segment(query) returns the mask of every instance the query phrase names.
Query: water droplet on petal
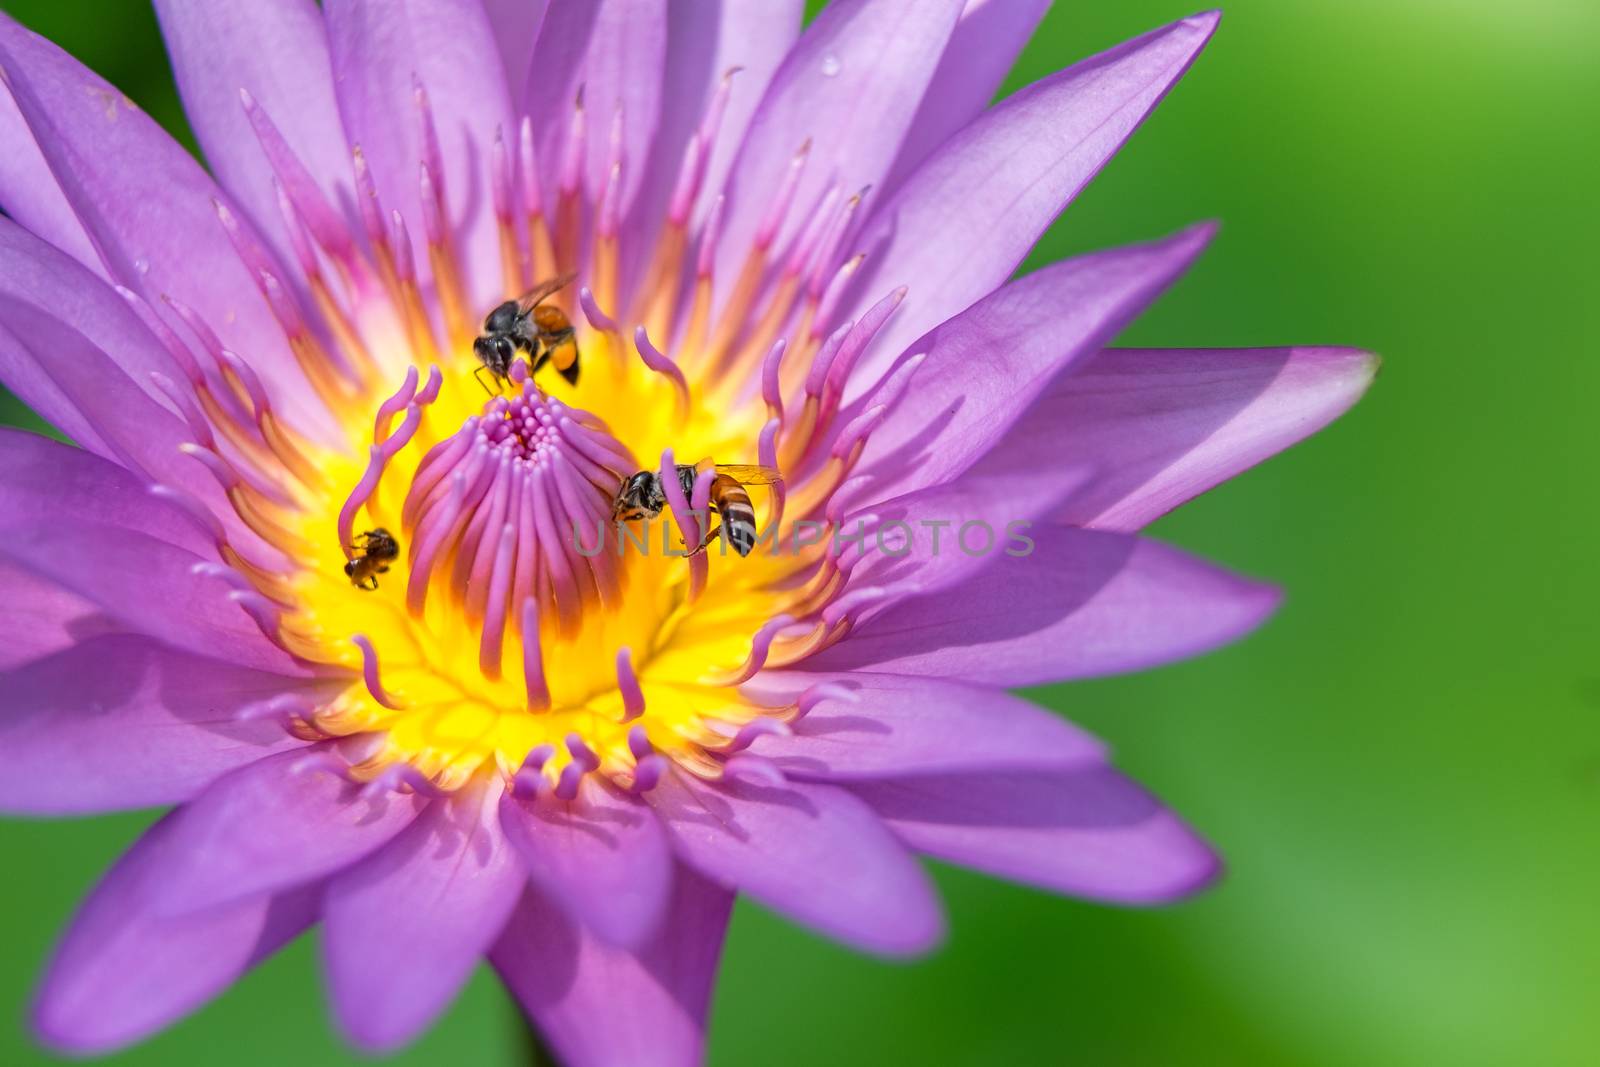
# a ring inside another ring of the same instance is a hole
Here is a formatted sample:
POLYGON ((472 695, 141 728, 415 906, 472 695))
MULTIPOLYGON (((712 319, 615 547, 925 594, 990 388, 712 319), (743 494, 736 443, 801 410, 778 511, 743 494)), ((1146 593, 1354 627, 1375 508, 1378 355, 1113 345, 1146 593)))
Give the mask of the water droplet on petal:
POLYGON ((141 275, 149 274, 150 266, 148 259, 141 257, 135 260, 133 264, 137 272, 141 275))
POLYGON ((829 54, 824 56, 821 65, 821 71, 824 76, 831 77, 835 76, 841 71, 841 64, 836 55, 829 54))

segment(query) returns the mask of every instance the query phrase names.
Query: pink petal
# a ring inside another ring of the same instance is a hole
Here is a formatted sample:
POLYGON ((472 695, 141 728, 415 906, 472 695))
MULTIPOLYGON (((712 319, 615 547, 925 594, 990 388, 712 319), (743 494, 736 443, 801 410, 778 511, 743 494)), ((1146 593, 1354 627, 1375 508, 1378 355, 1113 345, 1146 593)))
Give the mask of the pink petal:
POLYGON ((847 512, 837 537, 858 541, 865 557, 851 567, 846 591, 870 587, 883 590, 883 597, 851 614, 858 623, 879 614, 902 599, 936 592, 964 581, 990 565, 994 553, 1005 550, 1011 534, 1047 517, 1066 504, 1075 490, 1089 480, 1091 472, 1086 466, 1072 467, 1039 462, 1037 457, 1030 463, 970 472, 948 483, 914 491, 867 507, 871 522, 858 518, 856 509, 847 512))
POLYGON ((913 118, 955 24, 962 0, 835 0, 817 15, 779 68, 757 110, 730 173, 723 237, 715 265, 721 290, 731 289, 752 242, 797 151, 809 140, 811 147, 788 224, 779 231, 779 247, 796 229, 800 217, 819 201, 830 182, 838 181, 848 195, 884 179, 913 118))
POLYGON ((495 42, 499 50, 508 85, 512 90, 515 104, 527 79, 536 41, 540 34, 550 0, 484 0, 483 4, 495 42))
POLYGON ((1264 621, 1280 600, 1276 588, 1246 580, 1153 541, 1132 536, 1036 525, 1023 534, 1034 546, 1025 556, 1020 541, 998 548, 990 565, 966 581, 934 594, 901 601, 870 620, 840 643, 805 662, 806 669, 821 671, 867 670, 960 679, 986 685, 1021 686, 1145 669, 1204 652, 1242 636, 1264 621))
POLYGON ((939 146, 987 108, 1050 5, 1051 0, 968 0, 880 195, 886 199, 939 146))
POLYGON ((215 496, 213 480, 193 461, 176 452, 177 445, 193 436, 171 411, 170 402, 154 383, 153 375, 160 374, 175 382, 184 381, 183 373, 122 298, 83 265, 8 220, 0 219, 0 377, 24 402, 85 447, 124 466, 136 466, 172 485, 215 496))
POLYGON ((100 635, 124 631, 124 627, 103 613, 98 606, 50 581, 0 558, 0 602, 6 606, 0 613, 0 670, 9 670, 71 647, 78 642, 100 635))
POLYGON ((662 186, 657 198, 663 210, 686 143, 703 118, 713 93, 727 72, 738 67, 718 137, 710 152, 700 198, 692 217, 698 222, 724 186, 729 169, 768 85, 800 34, 804 5, 803 0, 764 0, 756 5, 739 0, 700 0, 668 4, 668 47, 665 86, 666 99, 675 102, 661 117, 654 177, 662 186))
POLYGON ((222 774, 273 753, 303 746, 273 720, 239 721, 239 713, 250 704, 304 691, 304 684, 282 676, 229 665, 169 649, 139 635, 116 635, 89 639, 0 676, 5 705, 0 711, 0 751, 5 752, 6 770, 0 777, 0 810, 34 814, 91 813, 171 804, 185 801, 222 774))
POLYGON ((906 394, 881 426, 874 431, 861 458, 861 471, 879 474, 881 496, 895 495, 951 480, 990 449, 1064 368, 1107 343, 1190 266, 1214 233, 1214 226, 1201 224, 1162 241, 1096 253, 1053 264, 1000 288, 911 346, 928 355, 906 394))
POLYGON ((350 154, 338 116, 327 39, 321 15, 314 0, 206 0, 154 0, 185 111, 214 173, 264 232, 272 237, 286 262, 294 261, 272 185, 272 169, 241 103, 240 90, 246 90, 268 116, 332 205, 353 203, 350 154))
POLYGON ((790 671, 762 674, 745 689, 792 700, 813 686, 827 684, 841 692, 818 699, 793 726, 793 736, 768 735, 757 738, 749 750, 774 760, 789 776, 838 781, 960 772, 1071 767, 1103 759, 1104 745, 1062 718, 1000 690, 941 679, 874 673, 830 674, 790 671))
POLYGON ((498 128, 512 146, 517 128, 498 48, 480 0, 327 0, 324 6, 340 113, 349 138, 364 149, 384 207, 401 211, 417 244, 413 254, 417 264, 427 264, 419 191, 419 167, 423 160, 423 143, 415 96, 417 82, 425 88, 443 158, 445 195, 461 263, 467 266, 467 293, 477 315, 505 298, 500 275, 496 226, 483 170, 498 128))
POLYGON ((702 1061, 711 993, 734 896, 681 866, 677 866, 668 918, 649 942, 633 952, 609 946, 567 919, 561 908, 529 890, 489 958, 566 1067, 697 1067, 702 1061))
POLYGON ((27 525, 11 526, 0 538, 0 557, 93 603, 122 625, 199 655, 288 675, 305 673, 286 653, 269 641, 240 606, 228 598, 232 588, 220 579, 192 571, 204 558, 139 532, 88 521, 66 526, 35 518, 27 525))
POLYGON ((680 773, 669 775, 646 796, 665 822, 679 857, 708 877, 745 893, 789 917, 865 951, 891 956, 911 955, 929 951, 943 936, 943 917, 928 877, 862 804, 838 787, 792 783, 781 787, 757 786, 727 779, 712 785, 680 773))
POLYGON ((201 1006, 301 932, 315 918, 317 886, 278 896, 257 896, 194 915, 173 918, 155 913, 147 903, 178 875, 160 862, 160 852, 173 820, 171 816, 151 829, 124 855, 83 903, 48 966, 32 1011, 33 1029, 49 1047, 73 1055, 102 1054, 130 1045, 201 1006))
MULTIPOLYGON (((137 388, 99 348, 69 326, 5 294, 0 283, 0 380, 23 402, 94 456, 123 468, 147 484, 159 483, 182 492, 219 517, 225 530, 250 545, 258 543, 228 505, 217 482, 206 469, 179 449, 195 437, 184 423, 137 388)), ((32 521, 36 518, 25 512, 7 515, 3 521, 32 521)), ((215 557, 214 546, 202 550, 207 557, 215 557)))
POLYGON ((336 1015, 350 1040, 369 1052, 393 1050, 418 1034, 450 1003, 480 958, 499 935, 525 884, 525 877, 500 830, 494 807, 501 789, 497 780, 491 785, 472 785, 449 799, 433 803, 414 822, 380 850, 331 879, 324 904, 323 953, 336 1015))
POLYGON ((1378 358, 1352 349, 1298 347, 1265 349, 1107 350, 1077 365, 1053 383, 983 462, 986 470, 1008 470, 1024 457, 1045 454, 1095 463, 1095 475, 1058 514, 1064 522, 1105 529, 1133 530, 1326 426, 1360 398, 1378 370, 1378 358))
POLYGON ((870 383, 914 340, 1005 282, 1051 222, 1120 146, 1191 63, 1214 29, 1219 16, 1210 12, 1172 24, 1072 66, 1010 96, 943 143, 875 215, 858 245, 869 254, 854 308, 843 317, 856 318, 889 289, 902 284, 912 287, 907 299, 855 375, 855 393, 870 383))
POLYGON ((1127 904, 1160 904, 1195 893, 1220 875, 1220 861, 1208 845, 1150 794, 1108 766, 1061 772, 1002 773, 967 776, 924 776, 862 783, 851 786, 908 845, 928 855, 990 874, 1063 893, 1127 904))
MULTIPOLYGON (((619 211, 626 214, 644 180, 663 104, 662 89, 667 47, 667 0, 598 0, 585 58, 577 73, 582 84, 589 125, 587 140, 587 185, 591 202, 598 204, 606 191, 612 160, 611 132, 620 109, 622 151, 624 156, 623 191, 618 200, 619 211)), ((572 96, 551 105, 562 118, 569 116, 572 96)), ((672 100, 671 107, 684 107, 688 102, 672 100)))
POLYGON ((639 798, 627 797, 606 784, 586 779, 576 800, 562 801, 551 790, 536 798, 502 797, 499 814, 506 835, 521 857, 528 873, 548 897, 567 909, 571 917, 606 942, 630 948, 643 945, 656 930, 668 900, 672 870, 671 853, 663 830, 652 809, 639 798))
POLYGON ((0 156, 0 202, 8 216, 36 235, 92 269, 103 270, 100 259, 33 137, 32 133, 12 98, 9 89, 0 83, 0 143, 8 147, 0 156))
MULTIPOLYGON (((294 360, 282 330, 218 220, 214 204, 228 199, 185 151, 122 94, 52 44, 7 19, 0 19, 0 53, 14 98, 56 178, 105 263, 109 276, 159 307, 163 296, 170 296, 193 308, 211 325, 227 348, 246 354, 280 404, 300 424, 321 434, 332 426, 294 360)), ((246 219, 238 220, 247 240, 262 244, 246 219)))
POLYGON ((165 915, 191 914, 257 895, 302 885, 348 866, 385 844, 414 820, 425 805, 418 797, 389 793, 362 798, 361 789, 316 764, 317 756, 333 757, 326 748, 271 755, 221 778, 173 814, 159 847, 159 862, 171 868, 171 875, 152 902, 165 915))
POLYGON ((32 516, 68 526, 88 520, 135 531, 206 557, 215 555, 214 542, 179 511, 157 499, 135 475, 121 466, 81 449, 22 430, 0 428, 0 516, 32 516))

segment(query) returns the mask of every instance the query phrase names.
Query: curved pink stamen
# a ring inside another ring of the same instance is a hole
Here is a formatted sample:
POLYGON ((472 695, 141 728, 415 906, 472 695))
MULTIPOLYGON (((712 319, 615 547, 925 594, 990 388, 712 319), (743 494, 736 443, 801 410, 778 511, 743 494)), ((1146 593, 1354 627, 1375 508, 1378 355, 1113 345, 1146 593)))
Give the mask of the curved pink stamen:
POLYGON ((543 712, 549 710, 551 703, 543 666, 540 635, 540 623, 537 599, 531 596, 523 600, 520 613, 520 621, 524 652, 524 675, 527 709, 532 712, 543 712))
POLYGON ((740 752, 748 749, 753 742, 762 736, 792 736, 793 730, 781 720, 763 716, 741 726, 729 746, 728 752, 740 752))
POLYGON ((852 611, 883 599, 888 595, 889 591, 883 587, 869 586, 846 593, 825 608, 822 614, 822 620, 830 629, 841 622, 849 619, 852 611))
POLYGON ((761 373, 762 398, 767 406, 770 416, 781 418, 784 412, 784 407, 781 386, 781 368, 787 345, 786 339, 778 338, 763 358, 761 373))
POLYGON ((389 695, 382 683, 378 655, 370 640, 363 634, 358 634, 351 638, 352 642, 362 653, 362 674, 364 683, 369 693, 378 704, 392 710, 403 710, 404 706, 389 695))
POLYGON ((374 417, 373 430, 373 439, 380 444, 388 434, 393 417, 411 403, 416 394, 419 378, 417 366, 408 366, 402 384, 399 389, 380 404, 374 417))
POLYGON ((618 323, 601 309, 589 286, 582 286, 579 291, 579 301, 580 307, 591 326, 604 333, 617 334, 620 330, 618 323))
POLYGON ((729 758, 725 764, 725 773, 738 780, 758 785, 781 786, 787 783, 787 778, 777 764, 765 757, 747 753, 740 753, 729 758))
MULTIPOLYGON (((658 473, 663 491, 686 551, 692 553, 701 545, 702 531, 695 516, 691 512, 690 500, 685 497, 678 476, 673 451, 667 448, 662 454, 658 473)), ((694 600, 698 589, 703 588, 705 571, 707 566, 704 553, 695 553, 688 556, 691 578, 690 602, 694 600)))
POLYGON ((508 521, 503 525, 493 561, 488 598, 480 642, 480 668, 487 678, 497 679, 501 676, 501 663, 510 575, 516 551, 516 525, 508 521))
POLYGON ((729 686, 740 685, 754 677, 764 666, 770 653, 772 643, 782 630, 795 624, 797 620, 790 615, 780 614, 770 619, 762 625, 752 639, 750 651, 741 667, 717 678, 715 683, 729 686))
POLYGON ((651 343, 646 328, 641 325, 635 328, 634 338, 636 351, 648 369, 667 378, 673 386, 680 419, 688 413, 690 402, 690 390, 684 374, 672 359, 661 352, 651 343))
POLYGON ((529 752, 522 765, 513 776, 512 791, 515 795, 536 797, 544 792, 549 786, 548 780, 542 772, 544 766, 554 754, 555 747, 547 742, 537 746, 529 752))
POLYGON ((819 704, 825 700, 833 700, 853 704, 860 703, 860 697, 857 692, 841 684, 828 682, 816 685, 809 688, 801 695, 796 705, 796 720, 808 714, 819 704))
POLYGON ((632 664, 631 651, 626 647, 622 647, 616 655, 615 668, 618 688, 623 700, 624 709, 623 722, 629 722, 642 716, 646 709, 645 698, 632 664))

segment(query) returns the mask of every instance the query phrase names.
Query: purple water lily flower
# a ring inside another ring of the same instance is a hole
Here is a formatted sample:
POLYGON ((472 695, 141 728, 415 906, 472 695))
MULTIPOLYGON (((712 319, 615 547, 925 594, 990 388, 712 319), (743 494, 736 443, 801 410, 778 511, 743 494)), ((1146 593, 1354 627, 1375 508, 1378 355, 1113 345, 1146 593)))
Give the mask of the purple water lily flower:
POLYGON ((1103 347, 1201 253, 1212 228, 1072 259, 1008 281, 1034 242, 1195 59, 1218 16, 1187 17, 986 105, 1047 4, 1038 0, 835 0, 802 33, 800 0, 608 0, 554 4, 500 0, 155 0, 182 94, 211 176, 121 94, 40 37, 1 19, 0 378, 78 446, 1 432, 0 808, 59 815, 172 805, 85 901, 43 976, 33 1019, 45 1042, 76 1053, 119 1048, 192 1010, 316 922, 334 1014, 353 1043, 394 1048, 426 1028, 485 954, 568 1065, 698 1063, 718 956, 735 892, 868 953, 919 954, 939 941, 944 921, 918 853, 1080 897, 1137 905, 1196 891, 1219 870, 1213 852, 1155 799, 1112 769, 1097 741, 1005 689, 1144 668, 1217 647, 1262 622, 1277 593, 1136 535, 1153 518, 1330 422, 1367 387, 1373 359, 1338 348, 1136 351, 1103 347))

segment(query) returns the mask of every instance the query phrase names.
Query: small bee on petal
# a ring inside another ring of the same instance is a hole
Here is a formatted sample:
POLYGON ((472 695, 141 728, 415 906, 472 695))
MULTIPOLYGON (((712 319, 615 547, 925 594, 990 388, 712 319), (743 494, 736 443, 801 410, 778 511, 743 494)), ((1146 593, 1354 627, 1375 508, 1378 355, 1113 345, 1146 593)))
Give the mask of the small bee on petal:
POLYGON ((356 586, 369 590, 378 589, 377 575, 389 572, 389 564, 398 558, 400 549, 397 539, 388 531, 380 527, 360 534, 351 547, 357 554, 345 564, 344 572, 356 586))
POLYGON ((536 286, 518 300, 506 301, 490 312, 485 321, 482 334, 474 340, 473 351, 482 365, 476 373, 487 392, 494 392, 480 376, 485 369, 498 384, 509 378, 512 364, 518 351, 528 354, 531 372, 536 372, 548 361, 569 384, 576 385, 579 372, 579 354, 571 321, 558 307, 542 302, 572 282, 575 274, 567 273, 536 286))
MULTIPOLYGON (((757 541, 756 517, 746 485, 779 485, 783 479, 777 471, 764 466, 715 464, 708 460, 693 465, 679 464, 675 469, 685 497, 691 496, 698 473, 711 468, 715 473, 710 488, 711 509, 720 517, 720 525, 714 527, 694 552, 704 551, 718 536, 725 536, 740 557, 747 557, 757 541)), ((667 506, 667 499, 658 471, 644 470, 627 477, 621 482, 613 507, 613 521, 631 521, 656 518, 667 506)))

